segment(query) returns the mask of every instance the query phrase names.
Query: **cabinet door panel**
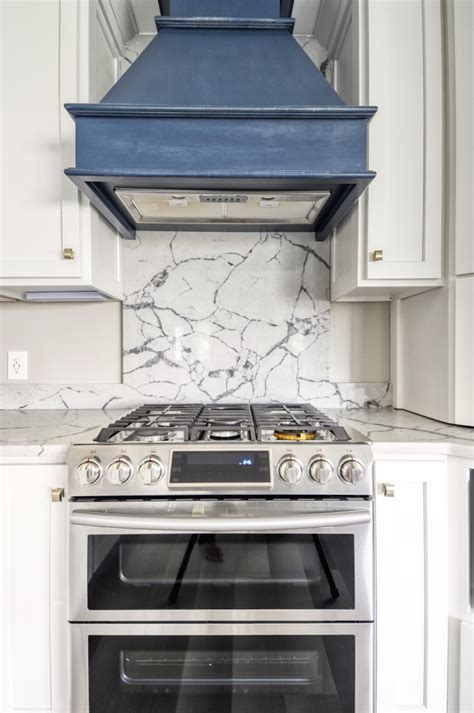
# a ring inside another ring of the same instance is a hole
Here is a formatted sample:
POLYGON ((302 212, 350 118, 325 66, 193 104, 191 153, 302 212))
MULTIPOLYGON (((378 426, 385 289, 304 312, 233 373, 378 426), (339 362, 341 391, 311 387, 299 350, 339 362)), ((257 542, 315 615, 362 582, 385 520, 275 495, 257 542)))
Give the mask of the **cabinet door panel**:
POLYGON ((6 523, 8 534, 7 570, 9 575, 7 583, 7 608, 10 612, 10 629, 9 644, 12 668, 11 675, 13 708, 51 708, 49 640, 49 510, 45 488, 40 483, 9 483, 6 502, 6 523))
POLYGON ((395 462, 377 461, 376 467, 378 490, 382 491, 383 482, 394 485, 395 497, 384 497, 381 492, 377 500, 377 576, 378 710, 382 713, 406 710, 438 713, 446 709, 447 653, 447 522, 446 499, 446 461, 418 462, 400 460, 395 462))
POLYGON ((378 546, 379 550, 378 571, 378 612, 379 704, 384 710, 396 701, 396 706, 423 706, 424 698, 424 569, 425 551, 423 514, 424 487, 422 483, 398 483, 396 485, 396 498, 380 498, 378 504, 378 546), (398 576, 402 580, 397 584, 398 576))
POLYGON ((41 710, 64 711, 65 707, 64 683, 67 679, 66 613, 65 604, 65 503, 51 503, 51 487, 61 486, 65 478, 65 466, 42 466, 2 465, 0 477, 1 553, 2 562, 0 595, 2 600, 0 622, 3 665, 1 673, 0 706, 3 711, 41 710))
POLYGON ((78 230, 68 234, 63 244, 63 223, 62 188, 64 181, 60 141, 62 114, 59 89, 61 80, 60 41, 63 1, 53 0, 47 3, 29 2, 3 2, 0 19, 1 41, 1 71, 2 111, 1 116, 2 150, 1 173, 2 193, 0 277, 29 278, 76 277, 80 275, 80 260, 64 260, 63 249, 68 246, 78 252, 78 230))
POLYGON ((384 0, 369 0, 367 22, 369 43, 367 56, 368 102, 380 107, 370 126, 369 165, 379 174, 368 190, 367 205, 367 278, 374 279, 440 278, 441 273, 442 201, 442 96, 441 9, 438 0, 384 0), (383 261, 372 261, 370 257, 374 250, 383 250, 383 261))

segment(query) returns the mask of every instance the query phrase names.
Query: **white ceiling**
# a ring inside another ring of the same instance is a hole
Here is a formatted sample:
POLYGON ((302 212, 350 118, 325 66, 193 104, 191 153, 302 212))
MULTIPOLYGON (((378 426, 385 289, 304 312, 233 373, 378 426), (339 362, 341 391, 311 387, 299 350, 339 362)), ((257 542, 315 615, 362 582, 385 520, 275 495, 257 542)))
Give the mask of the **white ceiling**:
MULTIPOLYGON (((295 34, 312 35, 314 31, 316 19, 320 4, 320 0, 295 0, 293 15, 296 21, 295 30, 295 34)), ((158 0, 129 0, 135 19, 137 25, 140 33, 150 33, 155 34, 156 31, 153 19, 155 15, 159 15, 158 0)))

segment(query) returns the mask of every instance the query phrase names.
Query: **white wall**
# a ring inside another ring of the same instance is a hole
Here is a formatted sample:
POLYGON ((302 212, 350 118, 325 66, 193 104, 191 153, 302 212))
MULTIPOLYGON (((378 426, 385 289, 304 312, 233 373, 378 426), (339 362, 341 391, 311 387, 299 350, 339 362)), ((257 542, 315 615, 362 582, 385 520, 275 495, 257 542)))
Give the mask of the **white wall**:
POLYGON ((17 302, 0 304, 0 383, 10 383, 20 386, 25 383, 36 384, 121 383, 122 376, 121 304, 115 302, 96 304, 31 304, 17 302), (17 381, 7 382, 7 351, 28 351, 28 363, 29 377, 27 382, 17 381))
POLYGON ((331 381, 365 383, 390 381, 390 303, 335 303, 331 305, 330 377, 331 381))
POLYGON ((435 419, 448 420, 450 384, 448 383, 449 367, 449 288, 445 287, 427 292, 399 301, 398 306, 396 347, 399 354, 394 371, 396 377, 395 390, 395 406, 409 410, 435 419))

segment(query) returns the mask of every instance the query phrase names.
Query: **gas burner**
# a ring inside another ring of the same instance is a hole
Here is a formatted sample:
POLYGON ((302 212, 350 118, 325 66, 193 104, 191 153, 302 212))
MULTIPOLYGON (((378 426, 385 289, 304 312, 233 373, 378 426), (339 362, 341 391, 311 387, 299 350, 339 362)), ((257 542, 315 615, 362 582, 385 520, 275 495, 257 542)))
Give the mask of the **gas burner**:
POLYGON ((273 433, 274 438, 278 440, 287 441, 309 441, 318 439, 320 437, 316 431, 295 431, 279 430, 275 430, 273 433))
POLYGON ((209 427, 218 426, 216 427, 223 426, 236 427, 241 427, 246 424, 245 423, 245 422, 238 420, 226 420, 222 419, 224 420, 212 420, 208 421, 208 422, 209 427))
POLYGON ((175 432, 166 431, 162 432, 148 433, 143 433, 135 434, 127 440, 131 440, 141 442, 155 443, 176 441, 181 442, 185 441, 183 433, 179 434, 175 432))
POLYGON ((242 440, 242 431, 228 431, 210 430, 208 433, 208 439, 218 441, 229 441, 242 440))
POLYGON ((225 422, 211 424, 197 436, 196 440, 212 441, 217 442, 234 442, 238 441, 243 442, 247 442, 252 440, 248 424, 238 421, 236 422, 232 422, 226 425, 225 422))

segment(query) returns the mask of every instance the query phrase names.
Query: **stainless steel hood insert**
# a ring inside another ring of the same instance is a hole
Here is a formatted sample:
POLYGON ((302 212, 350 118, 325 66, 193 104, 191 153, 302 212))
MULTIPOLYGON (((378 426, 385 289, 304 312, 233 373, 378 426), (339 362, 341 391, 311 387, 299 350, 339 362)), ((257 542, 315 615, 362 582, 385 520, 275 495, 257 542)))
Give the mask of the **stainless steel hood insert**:
POLYGON ((210 223, 226 226, 242 224, 258 227, 263 224, 294 224, 312 226, 318 214, 330 196, 329 192, 302 193, 298 192, 285 194, 274 193, 270 194, 254 193, 247 194, 214 192, 204 194, 200 192, 161 191, 157 189, 144 189, 138 190, 116 189, 114 193, 138 226, 172 224, 177 221, 181 224, 194 224, 197 219, 210 223))
POLYGON ((100 103, 65 105, 76 122, 76 165, 65 172, 123 237, 134 239, 137 230, 253 230, 257 229, 313 231, 317 240, 325 239, 376 175, 367 169, 367 131, 375 107, 347 107, 292 36, 291 1, 280 0, 162 0, 162 15, 156 18, 158 34, 100 103))

